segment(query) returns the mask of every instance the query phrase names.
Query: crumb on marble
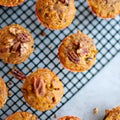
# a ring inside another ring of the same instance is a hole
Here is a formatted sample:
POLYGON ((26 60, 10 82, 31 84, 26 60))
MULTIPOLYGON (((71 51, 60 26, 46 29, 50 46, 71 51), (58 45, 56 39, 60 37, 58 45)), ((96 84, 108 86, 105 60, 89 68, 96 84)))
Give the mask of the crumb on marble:
POLYGON ((98 114, 99 110, 98 108, 94 108, 93 110, 93 114, 98 114))

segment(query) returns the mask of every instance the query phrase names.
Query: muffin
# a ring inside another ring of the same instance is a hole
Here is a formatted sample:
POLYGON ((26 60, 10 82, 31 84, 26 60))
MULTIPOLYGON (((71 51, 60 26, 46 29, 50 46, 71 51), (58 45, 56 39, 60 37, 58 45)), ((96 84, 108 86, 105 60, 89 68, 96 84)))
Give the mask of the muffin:
POLYGON ((38 120, 37 116, 34 115, 28 112, 17 112, 7 117, 6 120, 38 120))
POLYGON ((115 108, 114 108, 111 110, 106 110, 106 115, 104 119, 105 120, 120 120, 120 106, 119 106, 115 108))
POLYGON ((88 3, 90 7, 94 14, 95 13, 98 17, 105 18, 115 18, 119 13, 120 15, 120 0, 88 0, 88 3))
POLYGON ((50 70, 48 69, 38 69, 38 70, 28 76, 25 81, 22 87, 22 89, 23 95, 27 103, 32 107, 37 110, 44 111, 49 110, 55 107, 60 101, 64 93, 63 85, 60 81, 57 75, 50 70))
POLYGON ((74 0, 37 0, 36 5, 36 15, 38 18, 38 19, 41 23, 42 24, 46 27, 53 30, 59 30, 65 28, 70 25, 73 20, 75 16, 76 10, 74 4, 74 0))
POLYGON ((80 118, 73 116, 65 116, 58 119, 59 120, 80 120, 80 118))
POLYGON ((11 7, 16 6, 24 2, 26 0, 0 0, 0 5, 8 7, 11 7))
POLYGON ((32 37, 32 36, 27 29, 17 24, 14 24, 7 26, 0 30, 0 59, 1 59, 6 63, 15 64, 19 64, 27 60, 30 55, 32 54, 34 49, 33 50, 34 41, 32 37))
POLYGON ((3 79, 1 77, 0 80, 0 109, 3 108, 3 107, 7 100, 8 94, 8 89, 3 79))
POLYGON ((88 36, 79 31, 75 34, 71 34, 73 35, 68 36, 65 38, 64 39, 59 47, 58 52, 58 56, 60 61, 64 67, 73 72, 81 72, 85 71, 89 69, 94 65, 96 58, 97 50, 95 45, 92 39, 88 36))

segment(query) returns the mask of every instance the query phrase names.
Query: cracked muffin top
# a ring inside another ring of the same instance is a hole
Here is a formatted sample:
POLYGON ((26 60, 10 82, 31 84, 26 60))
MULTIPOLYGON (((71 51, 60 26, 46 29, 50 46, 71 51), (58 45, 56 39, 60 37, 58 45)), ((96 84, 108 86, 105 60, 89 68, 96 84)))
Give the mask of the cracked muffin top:
POLYGON ((8 96, 8 89, 3 79, 0 77, 0 109, 3 108, 3 107, 7 100, 8 96))
POLYGON ((14 64, 18 64, 23 62, 27 60, 28 57, 32 54, 34 49, 33 50, 34 41, 32 37, 32 36, 27 29, 17 24, 13 24, 8 26, 7 26, 0 30, 0 59, 1 59, 6 63, 14 64))
POLYGON ((91 9, 93 12, 94 13, 99 17, 104 18, 115 18, 119 13, 120 15, 120 0, 88 0, 89 5, 91 9))
POLYGON ((57 30, 65 28, 70 25, 73 20, 75 16, 76 10, 74 4, 74 0, 37 0, 36 5, 36 14, 41 23, 42 24, 46 27, 53 30, 57 30))
POLYGON ((80 118, 73 116, 65 116, 58 119, 59 120, 80 120, 80 118))
POLYGON ((120 106, 119 106, 115 108, 114 108, 111 110, 106 110, 106 115, 104 119, 105 120, 120 120, 120 106))
POLYGON ((60 61, 64 67, 71 71, 76 72, 81 72, 85 71, 89 69, 94 65, 96 58, 97 50, 95 45, 92 39, 88 36, 79 31, 75 34, 71 34, 71 35, 66 37, 62 42, 58 50, 58 56, 60 60, 60 61))
POLYGON ((37 116, 34 115, 28 112, 17 112, 7 117, 6 120, 38 120, 37 116))
POLYGON ((16 6, 24 2, 26 0, 0 0, 0 5, 8 7, 11 7, 16 6))
POLYGON ((64 90, 62 82, 60 81, 58 77, 55 73, 48 69, 38 69, 38 70, 29 75, 26 79, 22 87, 22 89, 23 95, 27 103, 32 107, 37 110, 44 111, 49 110, 55 107, 60 101, 64 93, 64 90))

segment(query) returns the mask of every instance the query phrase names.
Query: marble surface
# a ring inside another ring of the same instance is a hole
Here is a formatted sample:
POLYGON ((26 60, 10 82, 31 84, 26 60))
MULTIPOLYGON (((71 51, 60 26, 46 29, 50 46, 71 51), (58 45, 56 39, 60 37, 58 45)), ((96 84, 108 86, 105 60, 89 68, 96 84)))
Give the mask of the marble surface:
POLYGON ((115 106, 120 105, 120 53, 118 53, 104 68, 81 90, 69 101, 56 113, 57 118, 67 115, 73 115, 77 116, 81 118, 81 120, 103 120, 105 113, 105 109, 110 109, 115 106), (97 107, 99 109, 99 113, 95 115, 94 113, 93 115, 93 109, 97 107))

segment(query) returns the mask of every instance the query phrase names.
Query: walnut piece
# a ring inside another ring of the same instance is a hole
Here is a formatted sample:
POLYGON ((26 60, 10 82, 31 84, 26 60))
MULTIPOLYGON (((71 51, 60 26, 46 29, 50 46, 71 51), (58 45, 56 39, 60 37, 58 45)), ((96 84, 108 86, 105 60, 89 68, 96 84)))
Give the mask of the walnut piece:
POLYGON ((20 52, 20 47, 21 43, 19 42, 15 42, 17 43, 13 43, 15 44, 11 47, 10 51, 11 53, 20 52))
POLYGON ((37 97, 42 96, 44 96, 46 94, 46 90, 45 85, 43 78, 36 78, 34 77, 32 78, 33 82, 34 91, 37 97))
POLYGON ((73 51, 68 51, 67 57, 68 55, 69 60, 76 64, 78 64, 80 60, 77 54, 72 50, 73 51))
POLYGON ((11 68, 13 69, 9 72, 11 73, 15 76, 14 77, 20 80, 22 80, 26 79, 26 75, 18 69, 16 68, 11 68))
POLYGON ((22 42, 23 43, 30 42, 30 39, 28 38, 28 34, 24 33, 20 33, 16 35, 16 38, 17 40, 22 42))
MULTIPOLYGON (((15 40, 13 40, 13 43, 12 46, 10 47, 10 51, 11 53, 17 53, 20 56, 21 55, 21 48, 22 48, 23 43, 29 42, 31 40, 28 38, 28 34, 25 33, 18 33, 18 34, 16 34, 16 37, 15 40)), ((23 53, 24 51, 22 51, 23 53)), ((22 50, 24 50, 22 49, 22 50)))
POLYGON ((11 28, 10 26, 9 31, 11 34, 15 35, 21 32, 18 28, 12 27, 11 28))
POLYGON ((88 54, 88 49, 86 48, 78 48, 77 50, 77 54, 81 55, 79 56, 83 56, 87 54, 88 54))

